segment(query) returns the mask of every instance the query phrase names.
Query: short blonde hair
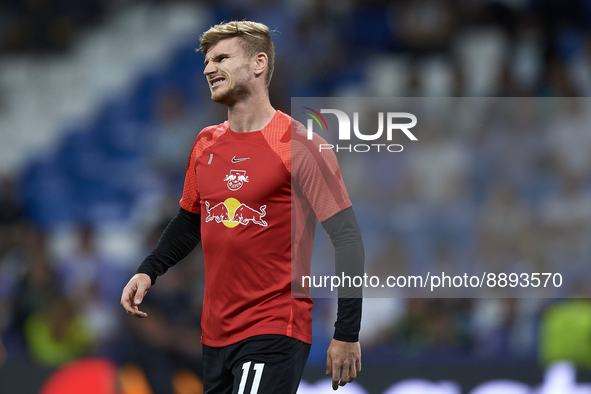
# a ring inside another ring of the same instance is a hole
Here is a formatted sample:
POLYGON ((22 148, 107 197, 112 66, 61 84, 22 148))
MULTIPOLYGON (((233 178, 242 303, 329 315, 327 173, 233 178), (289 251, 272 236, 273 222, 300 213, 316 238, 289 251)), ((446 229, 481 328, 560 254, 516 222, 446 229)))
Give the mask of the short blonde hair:
POLYGON ((242 46, 247 56, 252 57, 258 53, 263 52, 268 56, 268 68, 265 81, 268 87, 273 73, 275 57, 274 46, 271 37, 271 31, 267 26, 261 23, 249 21, 233 21, 231 22, 217 24, 206 31, 200 36, 200 46, 198 50, 205 56, 210 49, 221 40, 235 37, 239 37, 242 46))

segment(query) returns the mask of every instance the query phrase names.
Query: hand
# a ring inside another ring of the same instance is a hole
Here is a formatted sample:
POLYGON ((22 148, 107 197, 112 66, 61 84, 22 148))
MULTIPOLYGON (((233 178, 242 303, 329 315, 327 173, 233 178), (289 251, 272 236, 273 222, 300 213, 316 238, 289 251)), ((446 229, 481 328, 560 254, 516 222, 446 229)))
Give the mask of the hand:
POLYGON ((121 300, 121 304, 128 313, 134 316, 143 318, 148 317, 147 313, 140 311, 138 308, 151 285, 151 278, 146 274, 139 273, 133 276, 123 290, 121 300))
POLYGON ((326 365, 327 367, 326 374, 332 373, 332 386, 333 390, 337 390, 339 386, 342 386, 353 381, 361 370, 361 351, 359 342, 345 342, 333 339, 330 344, 327 353, 327 360, 326 365))

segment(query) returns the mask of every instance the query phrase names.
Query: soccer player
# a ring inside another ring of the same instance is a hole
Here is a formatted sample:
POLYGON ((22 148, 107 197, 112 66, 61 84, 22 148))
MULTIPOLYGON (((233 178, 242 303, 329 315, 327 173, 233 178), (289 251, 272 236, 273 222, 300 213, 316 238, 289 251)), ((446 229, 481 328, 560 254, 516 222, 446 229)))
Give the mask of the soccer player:
MULTIPOLYGON (((244 21, 218 24, 201 35, 199 48, 205 59, 204 73, 210 88, 212 101, 228 106, 228 120, 221 124, 205 128, 198 135, 189 159, 179 213, 171 220, 154 250, 142 263, 123 291, 121 303, 128 313, 138 317, 148 317, 139 307, 144 296, 157 277, 184 257, 201 241, 204 255, 205 279, 202 331, 205 393, 243 394, 296 393, 312 340, 311 317, 312 301, 309 297, 292 297, 292 292, 308 292, 300 283, 302 273, 309 272, 312 244, 317 221, 321 222, 335 247, 336 274, 363 275, 364 250, 358 226, 334 154, 330 151, 318 152, 317 145, 323 141, 316 134, 310 142, 302 132, 291 132, 303 126, 271 106, 267 90, 274 68, 274 49, 269 28, 259 23, 244 21)), ((358 294, 342 290, 339 295, 335 333, 327 352, 327 374, 332 374, 333 390, 352 381, 361 369, 359 334, 362 301, 358 294)))

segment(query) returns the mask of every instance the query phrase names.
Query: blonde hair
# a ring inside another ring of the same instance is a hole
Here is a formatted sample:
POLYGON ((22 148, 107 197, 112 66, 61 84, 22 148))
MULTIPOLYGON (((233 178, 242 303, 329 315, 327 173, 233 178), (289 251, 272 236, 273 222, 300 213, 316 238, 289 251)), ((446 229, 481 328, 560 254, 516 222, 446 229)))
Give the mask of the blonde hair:
POLYGON ((268 56, 268 68, 265 81, 268 87, 273 73, 275 57, 274 46, 271 37, 271 31, 267 26, 261 23, 249 21, 233 21, 231 22, 217 24, 206 31, 200 36, 200 46, 198 50, 205 56, 210 49, 221 40, 235 37, 239 37, 241 45, 247 56, 252 57, 258 53, 263 52, 268 56))

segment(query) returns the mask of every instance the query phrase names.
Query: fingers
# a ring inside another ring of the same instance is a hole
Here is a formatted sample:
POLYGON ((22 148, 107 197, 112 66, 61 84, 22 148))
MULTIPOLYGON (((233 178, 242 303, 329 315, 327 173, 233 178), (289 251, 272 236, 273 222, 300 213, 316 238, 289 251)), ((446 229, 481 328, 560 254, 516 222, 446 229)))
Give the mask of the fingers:
POLYGON ((352 363, 350 366, 350 370, 349 375, 350 377, 349 382, 352 382, 357 376, 357 374, 356 363, 352 363))
POLYGON ((121 300, 121 304, 124 308, 128 314, 138 317, 144 318, 148 316, 145 312, 139 310, 138 306, 142 301, 147 291, 147 286, 141 283, 141 281, 138 285, 138 281, 132 279, 123 290, 121 300))
POLYGON ((141 284, 138 284, 137 289, 134 296, 135 296, 133 302, 135 306, 140 305, 143 300, 144 297, 148 290, 147 286, 143 283, 139 283, 141 284))
POLYGON ((332 386, 333 390, 337 390, 339 386, 344 386, 348 383, 353 382, 361 368, 361 353, 358 341, 354 343, 344 342, 333 339, 327 352, 327 366, 326 373, 328 374, 332 373, 332 386))
POLYGON ((357 375, 355 367, 355 365, 350 363, 347 359, 343 365, 342 369, 341 370, 341 379, 339 383, 339 386, 343 386, 349 383, 353 382, 357 375))
POLYGON ((329 355, 327 358, 327 368, 326 373, 328 374, 332 372, 332 386, 333 390, 337 390, 339 386, 344 386, 348 383, 352 383, 357 376, 357 374, 360 370, 361 365, 359 360, 352 362, 346 360, 341 364, 340 360, 335 360, 334 363, 329 355))
POLYGON ((341 379, 339 383, 339 386, 343 386, 347 384, 350 380, 350 373, 349 368, 350 370, 350 365, 349 365, 346 360, 345 363, 343 365, 341 372, 341 379))
POLYGON ((139 309, 135 302, 130 299, 134 296, 131 293, 131 297, 125 297, 125 293, 122 298, 121 303, 124 308, 128 314, 130 314, 136 317, 147 317, 147 314, 144 312, 139 310, 139 309))
POLYGON ((120 303, 124 308, 126 311, 131 312, 132 308, 132 305, 130 301, 134 294, 134 292, 130 287, 128 284, 123 290, 120 303))
POLYGON ((333 363, 332 370, 332 386, 333 390, 337 390, 340 384, 339 379, 340 381, 341 370, 340 361, 338 361, 333 363))
POLYGON ((347 360, 344 361, 341 373, 341 380, 339 384, 342 386, 348 382, 349 382, 350 378, 350 362, 347 360))
POLYGON ((348 383, 352 383, 357 376, 357 371, 355 365, 349 364, 346 360, 342 367, 338 361, 332 364, 332 386, 333 390, 337 390, 339 386, 344 386, 348 383))
POLYGON ((340 361, 337 361, 333 362, 330 352, 329 352, 327 356, 326 368, 326 374, 331 374, 332 372, 332 386, 333 390, 337 390, 341 371, 340 370, 340 361))
POLYGON ((130 310, 127 310, 127 313, 130 314, 135 317, 144 318, 148 317, 147 313, 140 311, 138 307, 134 305, 130 310))
MULTIPOLYGON (((143 299, 143 294, 141 297, 136 293, 135 297, 132 303, 132 315, 136 317, 139 317, 144 318, 148 316, 146 312, 140 311, 138 307, 141 303, 143 299)), ((145 293, 146 292, 142 293, 145 294, 145 293)))

